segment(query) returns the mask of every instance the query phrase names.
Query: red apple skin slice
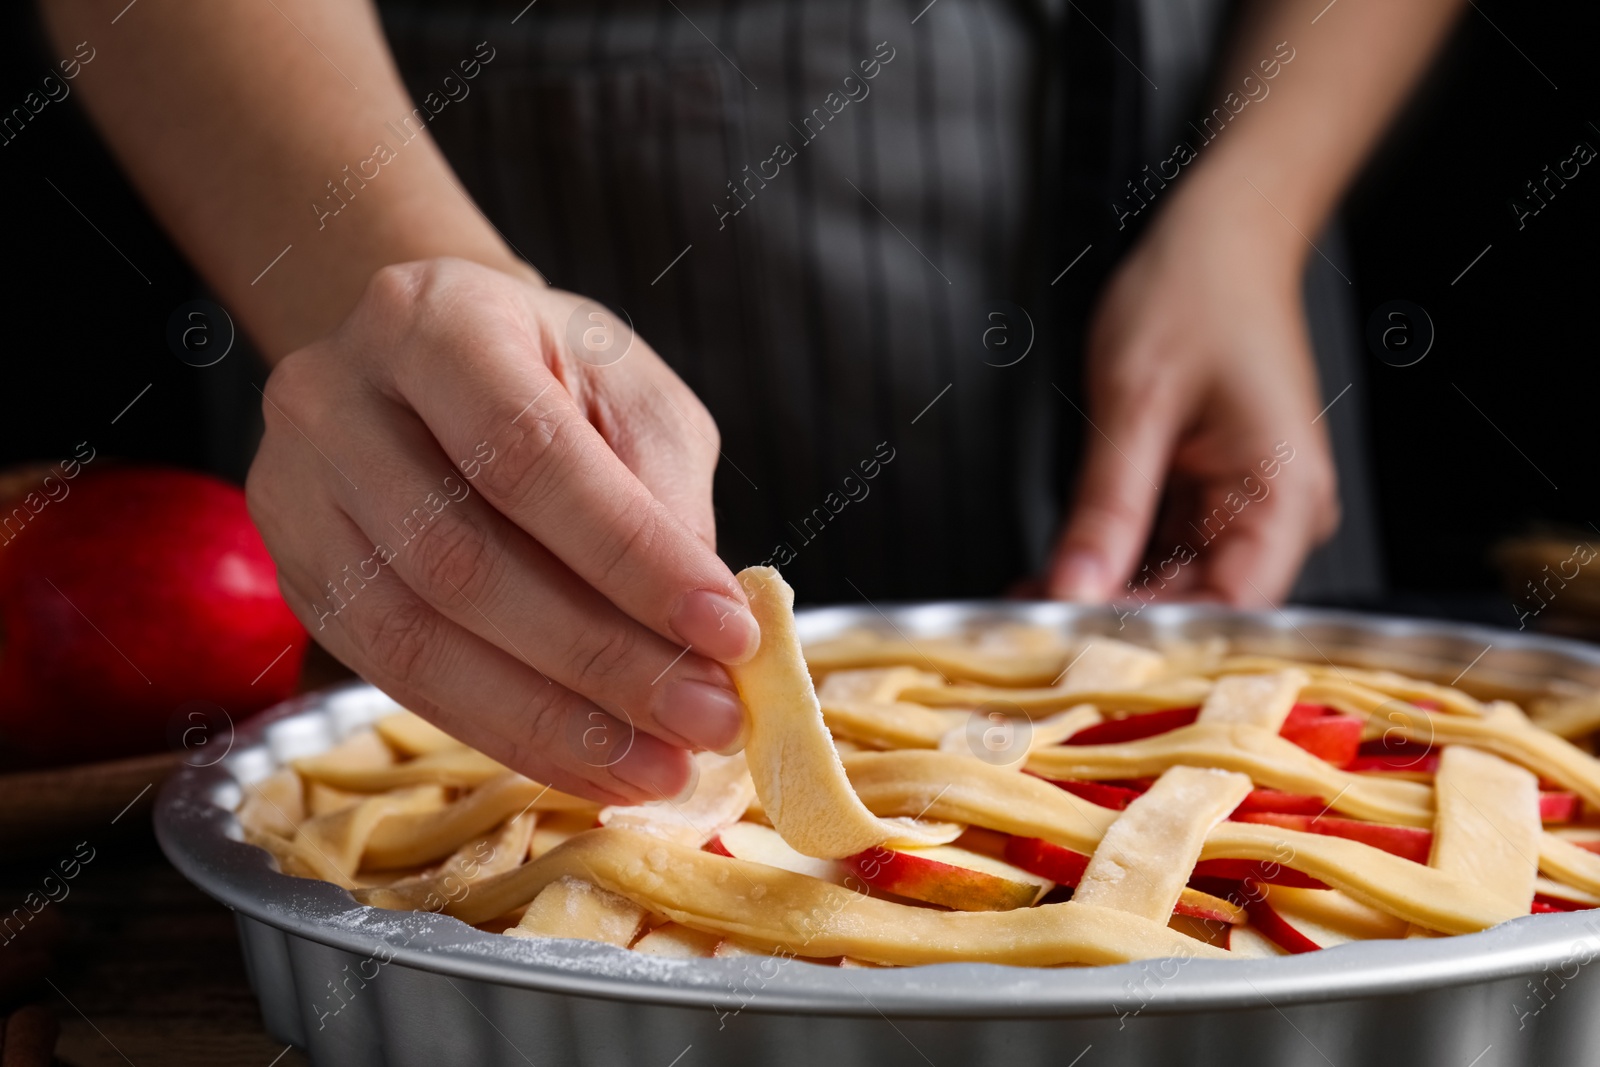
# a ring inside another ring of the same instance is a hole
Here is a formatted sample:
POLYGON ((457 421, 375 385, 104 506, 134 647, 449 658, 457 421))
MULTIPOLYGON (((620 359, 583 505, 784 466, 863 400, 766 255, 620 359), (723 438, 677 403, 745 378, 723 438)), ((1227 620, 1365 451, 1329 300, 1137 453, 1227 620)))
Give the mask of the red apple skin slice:
POLYGON ((1124 810, 1144 791, 1102 782, 1075 780, 1045 779, 1060 788, 1099 806, 1114 810, 1124 810))
POLYGON ((1530 910, 1530 914, 1556 913, 1589 910, 1595 906, 1575 901, 1566 900, 1540 893, 1536 894, 1530 910))
POLYGON ((1193 878, 1213 878, 1233 882, 1252 881, 1256 883, 1278 885, 1295 888, 1322 889, 1329 888, 1325 883, 1277 862, 1236 859, 1203 860, 1195 866, 1193 878))
POLYGON ((1051 880, 1060 885, 1073 887, 1077 886, 1089 861, 1088 855, 1037 838, 1013 836, 1007 844, 1004 859, 1013 865, 1051 880))
POLYGON ((1574 821, 1581 813, 1581 804, 1576 794, 1563 791, 1549 791, 1540 793, 1540 820, 1545 823, 1564 823, 1574 821))
POLYGON ((1406 741, 1381 738, 1361 743, 1356 757, 1344 768, 1354 772, 1407 772, 1419 774, 1435 774, 1438 766, 1438 753, 1427 745, 1406 741))
POLYGON ((1295 704, 1280 731, 1281 736, 1316 756, 1337 767, 1344 767, 1357 758, 1364 722, 1360 719, 1343 714, 1321 705, 1295 704))
MULTIPOLYGON (((845 858, 842 862, 875 889, 963 911, 1003 911, 1030 906, 1049 886, 1014 880, 986 871, 944 862, 907 851, 879 847, 845 858)), ((945 855, 958 851, 946 846, 945 855)))
MULTIPOLYGON (((1078 884, 1089 861, 1088 855, 1037 838, 1013 837, 1006 847, 1005 860, 1012 865, 1055 882, 1059 885, 1074 887, 1078 884)), ((1190 888, 1185 890, 1174 909, 1174 914, 1233 924, 1242 920, 1242 914, 1237 907, 1220 898, 1197 889, 1190 888)))
POLYGON ((1295 928, 1263 899, 1259 900, 1248 900, 1245 905, 1251 925, 1263 935, 1288 953, 1298 954, 1320 950, 1320 946, 1295 928))
POLYGON ((1270 789, 1258 788, 1251 791, 1235 810, 1230 818, 1238 819, 1243 813, 1275 813, 1280 814, 1314 816, 1325 812, 1329 805, 1321 797, 1284 792, 1270 789))
POLYGON ((1123 743, 1142 739, 1192 724, 1199 714, 1199 707, 1188 707, 1136 714, 1086 727, 1062 743, 1075 746, 1123 743))
POLYGON ((1432 834, 1429 830, 1326 816, 1318 817, 1264 812, 1235 814, 1234 820, 1276 826, 1282 828, 1355 840, 1398 856, 1426 865, 1431 851, 1432 834))

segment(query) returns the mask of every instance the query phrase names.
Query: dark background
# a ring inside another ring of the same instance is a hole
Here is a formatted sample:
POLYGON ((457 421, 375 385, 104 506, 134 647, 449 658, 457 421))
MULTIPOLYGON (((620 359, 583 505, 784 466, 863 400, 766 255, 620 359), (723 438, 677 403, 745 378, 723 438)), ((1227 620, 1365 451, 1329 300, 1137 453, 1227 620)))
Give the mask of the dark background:
MULTIPOLYGON (((1485 0, 1466 10, 1443 57, 1350 196, 1346 213, 1356 256, 1355 280, 1364 317, 1389 300, 1406 299, 1425 308, 1437 332, 1431 352, 1419 364, 1401 368, 1370 359, 1368 412, 1391 595, 1378 607, 1464 614, 1515 623, 1490 561, 1491 547, 1507 535, 1542 529, 1590 531, 1600 472, 1593 460, 1600 380, 1589 320, 1595 300, 1593 250, 1600 223, 1600 160, 1589 165, 1520 230, 1509 203, 1527 181, 1570 156, 1580 139, 1600 150, 1592 49, 1600 19, 1591 4, 1524 5, 1485 0)), ((258 420, 252 382, 265 376, 242 343, 217 367, 197 370, 176 360, 165 342, 168 318, 204 290, 140 204, 88 127, 74 97, 45 108, 11 143, 0 145, 0 196, 6 206, 6 356, 0 375, 0 464, 62 456, 86 439, 102 454, 204 468, 240 480, 250 457, 208 444, 207 420, 258 420)), ((0 107, 14 107, 53 67, 40 48, 29 4, 11 4, 0 15, 0 107)))

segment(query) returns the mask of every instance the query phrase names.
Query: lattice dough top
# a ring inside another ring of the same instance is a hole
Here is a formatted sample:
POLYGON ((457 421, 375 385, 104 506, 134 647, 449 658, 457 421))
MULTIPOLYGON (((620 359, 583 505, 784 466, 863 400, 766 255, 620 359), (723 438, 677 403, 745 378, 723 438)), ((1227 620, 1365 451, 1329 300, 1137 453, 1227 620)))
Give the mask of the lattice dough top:
POLYGON ((504 935, 585 938, 665 956, 773 955, 848 966, 901 966, 962 960, 1038 966, 1102 964, 1165 956, 1224 958, 1306 952, 1353 940, 1467 934, 1531 912, 1600 907, 1600 762, 1579 744, 1537 725, 1516 705, 1386 671, 1230 654, 1224 642, 1158 649, 1010 624, 943 639, 855 632, 802 649, 792 617, 793 593, 773 568, 753 568, 740 574, 763 635, 756 658, 730 670, 751 717, 747 745, 738 756, 699 753, 700 781, 688 802, 603 807, 528 780, 405 712, 251 786, 237 813, 248 840, 268 850, 286 873, 336 882, 373 906, 441 912, 504 935))

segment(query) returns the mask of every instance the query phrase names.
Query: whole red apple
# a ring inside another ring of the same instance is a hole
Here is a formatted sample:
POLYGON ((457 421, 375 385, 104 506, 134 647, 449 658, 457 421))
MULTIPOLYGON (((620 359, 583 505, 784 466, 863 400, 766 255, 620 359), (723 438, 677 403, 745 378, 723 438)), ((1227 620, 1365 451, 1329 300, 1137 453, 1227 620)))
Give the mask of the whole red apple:
POLYGON ((219 705, 234 722, 292 693, 308 636, 280 597, 275 567, 247 513, 243 491, 214 477, 173 469, 103 465, 97 468, 70 462, 32 475, 30 489, 13 493, 0 512, 0 616, 5 630, 0 655, 0 741, 11 758, 52 765, 148 752, 166 747, 182 707, 201 701, 219 705))

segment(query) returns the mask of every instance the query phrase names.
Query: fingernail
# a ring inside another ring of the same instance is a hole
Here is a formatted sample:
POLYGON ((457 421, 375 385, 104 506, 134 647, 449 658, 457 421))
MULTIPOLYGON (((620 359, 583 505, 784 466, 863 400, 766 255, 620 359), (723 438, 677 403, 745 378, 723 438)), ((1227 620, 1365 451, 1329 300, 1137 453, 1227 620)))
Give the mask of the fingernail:
POLYGON ((669 799, 679 803, 692 793, 698 781, 699 769, 693 758, 680 749, 659 741, 651 746, 641 734, 639 741, 628 755, 608 768, 616 778, 642 792, 650 799, 669 799), (686 762, 688 767, 686 780, 682 768, 686 762))
POLYGON ((760 638, 759 627, 746 606, 724 595, 708 590, 695 590, 681 597, 668 620, 677 636, 704 656, 726 663, 742 663, 754 655, 759 645, 760 638))
POLYGON ((1096 602, 1103 598, 1105 568, 1097 555, 1080 549, 1065 553, 1057 567, 1051 586, 1054 594, 1066 600, 1096 602))
POLYGON ((693 747, 729 754, 742 748, 745 728, 745 714, 743 704, 732 690, 690 679, 676 679, 664 682, 655 699, 653 711, 655 721, 693 747))

